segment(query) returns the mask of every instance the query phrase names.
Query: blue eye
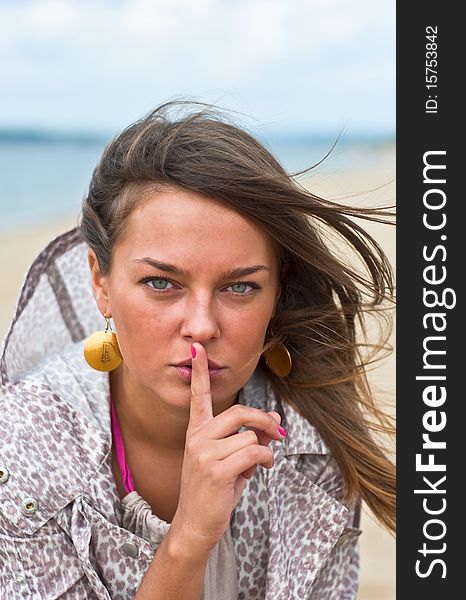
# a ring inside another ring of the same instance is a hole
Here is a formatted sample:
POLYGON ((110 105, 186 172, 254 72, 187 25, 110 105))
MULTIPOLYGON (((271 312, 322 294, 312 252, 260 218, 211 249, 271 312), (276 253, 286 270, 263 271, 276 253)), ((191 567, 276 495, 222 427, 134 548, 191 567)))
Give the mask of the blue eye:
MULTIPOLYGON (((233 288, 241 288, 252 287, 250 284, 246 283, 235 283, 237 284, 233 284, 229 287, 233 288)), ((235 291, 235 293, 239 293, 240 295, 244 295, 245 291, 246 290, 240 291, 237 289, 233 291, 235 291)))
POLYGON ((150 278, 145 281, 145 283, 149 284, 149 286, 155 290, 158 290, 163 291, 167 289, 169 289, 166 284, 171 284, 171 282, 164 278, 150 278), (163 285, 158 285, 161 284, 163 285))
MULTIPOLYGON (((152 290, 158 293, 162 293, 167 292, 171 289, 176 289, 176 286, 171 281, 164 277, 147 277, 141 280, 141 283, 148 285, 152 290), (169 284, 172 287, 168 287, 169 284)), ((249 296, 255 288, 260 290, 261 286, 254 282, 250 281, 248 282, 240 282, 232 284, 225 289, 233 288, 232 294, 235 296, 249 296), (252 288, 249 290, 246 288, 252 288)))

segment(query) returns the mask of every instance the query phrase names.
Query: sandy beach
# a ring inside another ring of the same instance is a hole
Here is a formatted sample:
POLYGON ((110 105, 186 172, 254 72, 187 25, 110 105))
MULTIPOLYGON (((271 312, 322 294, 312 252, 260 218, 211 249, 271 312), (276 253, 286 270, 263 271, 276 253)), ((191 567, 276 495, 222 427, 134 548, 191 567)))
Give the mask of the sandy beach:
MULTIPOLYGON (((374 160, 369 169, 348 171, 328 169, 317 171, 307 178, 306 185, 316 194, 338 201, 366 206, 394 204, 395 192, 395 159, 393 147, 387 147, 374 160)), ((0 279, 2 283, 0 290, 0 339, 4 338, 13 313, 18 294, 28 268, 32 261, 51 239, 76 225, 76 214, 67 219, 53 222, 33 228, 23 229, 1 235, 0 240, 0 279)), ((367 512, 363 512, 362 527, 363 532, 360 538, 361 560, 361 579, 358 600, 395 600, 395 542, 393 537, 375 523, 367 512)), ((378 398, 381 402, 394 403, 395 372, 395 361, 393 354, 369 374, 378 398)), ((367 227, 384 249, 395 266, 395 227, 369 223, 367 227)))

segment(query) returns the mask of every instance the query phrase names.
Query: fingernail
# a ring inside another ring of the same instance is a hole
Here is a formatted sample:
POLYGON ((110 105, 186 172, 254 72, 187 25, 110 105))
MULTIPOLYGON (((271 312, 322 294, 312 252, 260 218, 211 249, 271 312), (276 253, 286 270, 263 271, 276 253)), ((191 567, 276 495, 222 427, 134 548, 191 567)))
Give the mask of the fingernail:
POLYGON ((192 358, 194 359, 196 356, 196 350, 193 344, 191 346, 191 350, 192 358))
POLYGON ((279 426, 278 425, 278 429, 279 433, 283 436, 286 436, 287 434, 286 430, 283 427, 279 426))

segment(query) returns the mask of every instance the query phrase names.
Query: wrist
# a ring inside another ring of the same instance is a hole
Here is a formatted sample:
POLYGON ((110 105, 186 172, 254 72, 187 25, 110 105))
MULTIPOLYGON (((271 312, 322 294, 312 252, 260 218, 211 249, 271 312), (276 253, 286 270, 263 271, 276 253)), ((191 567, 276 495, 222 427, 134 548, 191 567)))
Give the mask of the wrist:
POLYGON ((206 545, 200 540, 191 535, 183 528, 172 522, 165 539, 167 552, 173 560, 180 560, 186 563, 196 563, 203 562, 207 563, 212 549, 211 545, 206 545))

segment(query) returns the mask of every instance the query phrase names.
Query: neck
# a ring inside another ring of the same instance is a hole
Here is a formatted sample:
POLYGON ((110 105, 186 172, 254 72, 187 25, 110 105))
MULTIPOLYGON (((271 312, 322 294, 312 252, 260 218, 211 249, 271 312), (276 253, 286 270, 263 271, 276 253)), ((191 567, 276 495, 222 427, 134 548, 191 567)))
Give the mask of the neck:
MULTIPOLYGON (((122 434, 126 444, 138 447, 142 452, 151 454, 162 455, 173 458, 183 455, 186 435, 189 419, 189 405, 184 404, 168 403, 159 397, 150 389, 139 385, 130 374, 124 362, 120 367, 110 373, 110 388, 122 434)), ((236 401, 236 395, 220 405, 214 407, 214 416, 232 406, 236 401)))

